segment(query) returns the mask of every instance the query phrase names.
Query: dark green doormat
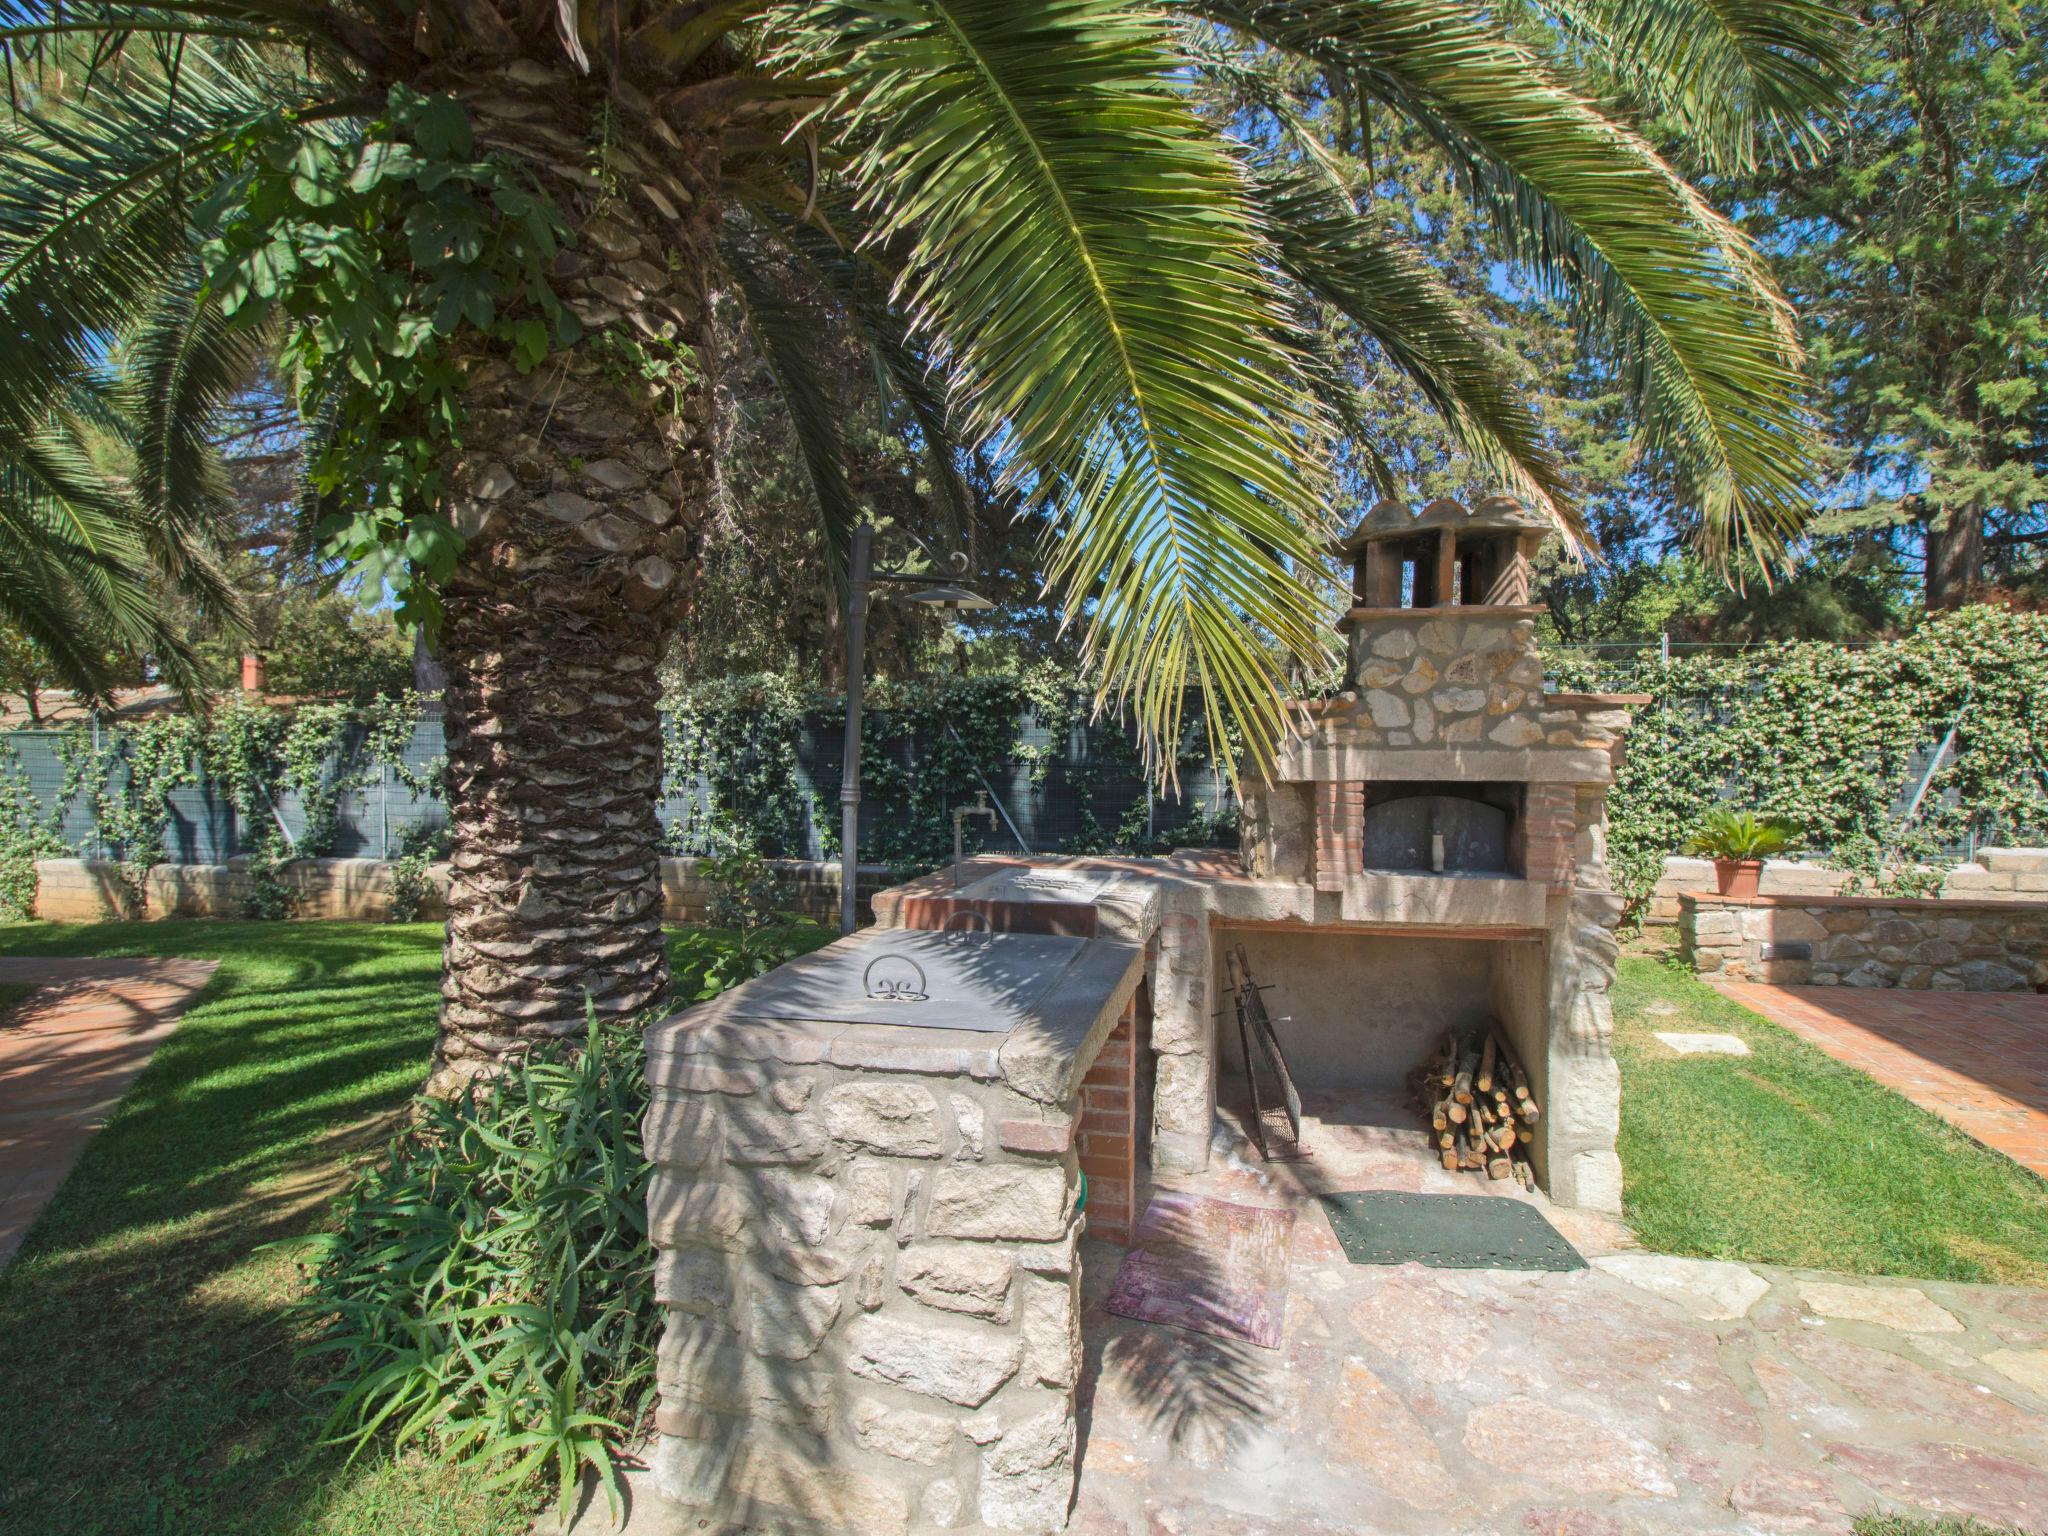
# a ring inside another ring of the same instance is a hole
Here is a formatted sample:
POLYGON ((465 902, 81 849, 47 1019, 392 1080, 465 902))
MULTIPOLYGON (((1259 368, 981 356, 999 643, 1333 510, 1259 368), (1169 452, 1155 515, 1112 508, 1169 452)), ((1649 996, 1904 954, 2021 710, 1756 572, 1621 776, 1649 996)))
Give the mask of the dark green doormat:
POLYGON ((1418 1262, 1431 1267, 1450 1268, 1567 1271, 1586 1268, 1585 1261, 1535 1207, 1515 1198, 1369 1191, 1321 1196, 1343 1250, 1352 1263, 1384 1265, 1418 1262))

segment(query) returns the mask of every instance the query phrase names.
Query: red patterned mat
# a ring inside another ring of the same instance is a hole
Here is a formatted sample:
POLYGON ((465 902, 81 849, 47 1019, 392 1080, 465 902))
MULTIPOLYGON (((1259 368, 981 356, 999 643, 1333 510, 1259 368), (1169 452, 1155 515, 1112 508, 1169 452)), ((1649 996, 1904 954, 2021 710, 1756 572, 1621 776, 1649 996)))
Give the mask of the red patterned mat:
POLYGON ((1289 1247, 1296 1214, 1292 1210, 1252 1207, 1194 1195, 1168 1192, 1155 1195, 1134 1236, 1133 1247, 1120 1264, 1106 1307, 1112 1314, 1243 1341, 1266 1348, 1279 1347, 1285 1311, 1289 1247))

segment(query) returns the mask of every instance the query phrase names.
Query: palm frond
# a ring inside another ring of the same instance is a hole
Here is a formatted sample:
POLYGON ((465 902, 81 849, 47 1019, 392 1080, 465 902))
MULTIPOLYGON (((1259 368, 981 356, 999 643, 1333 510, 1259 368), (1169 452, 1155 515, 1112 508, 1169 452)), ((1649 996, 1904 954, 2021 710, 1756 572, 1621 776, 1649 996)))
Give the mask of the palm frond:
POLYGON ((763 224, 812 278, 870 350, 886 392, 899 399, 910 414, 933 493, 949 523, 949 547, 961 547, 971 536, 979 518, 976 500, 960 471, 959 460, 968 446, 948 393, 946 374, 913 335, 911 323, 891 301, 903 266, 833 187, 810 199, 814 217, 806 223, 773 208, 756 209, 763 224))
POLYGON ((34 429, 43 408, 104 366, 108 345, 147 312, 170 275, 188 270, 197 239, 198 204, 219 189, 231 148, 276 118, 281 103, 266 90, 270 71, 247 74, 201 49, 189 50, 177 87, 145 76, 92 101, 90 110, 26 112, 0 127, 0 324, 14 343, 0 354, 0 440, 34 429))
POLYGON ((1283 267, 1313 297, 1345 314, 1376 342, 1389 363, 1411 378, 1461 448, 1505 487, 1554 519, 1570 544, 1582 550, 1587 546, 1585 527, 1566 472, 1505 366, 1505 359, 1473 319, 1464 303, 1423 259, 1359 217, 1342 191, 1327 178, 1305 168, 1275 172, 1260 182, 1260 193, 1283 267))
POLYGON ((744 299, 748 324, 779 393, 809 479, 820 520, 829 567, 836 585, 845 586, 851 535, 863 512, 846 476, 846 452, 836 402, 815 364, 817 337, 821 321, 815 306, 779 290, 758 253, 735 248, 728 242, 727 263, 744 299))
POLYGON ((1752 245, 1640 137, 1552 78, 1540 60, 1447 0, 1188 0, 1204 16, 1306 61, 1413 122, 1443 149, 1522 268, 1542 287, 1573 302, 1580 319, 1606 348, 1639 410, 1643 446, 1670 468, 1677 494, 1694 514, 1702 551, 1724 562, 1738 544, 1773 558, 1807 517, 1814 471, 1812 423, 1801 407, 1801 357, 1786 304, 1752 245))
POLYGON ((197 685, 196 666, 188 645, 166 622, 160 586, 149 567, 140 518, 131 505, 122 509, 76 435, 74 420, 55 412, 26 457, 0 458, 0 613, 40 649, 67 684, 90 696, 103 692, 107 681, 104 658, 93 636, 156 655, 170 681, 189 692, 197 685), (71 500, 52 486, 94 485, 101 494, 88 500, 71 500))
POLYGON ((900 4, 828 2, 789 7, 779 59, 831 83, 841 94, 826 121, 841 127, 877 238, 900 248, 905 265, 896 295, 920 339, 957 382, 971 436, 1004 444, 1010 486, 1044 500, 1054 511, 1048 566, 1084 639, 1102 700, 1128 705, 1154 768, 1170 775, 1183 731, 1185 689, 1204 687, 1213 724, 1237 727, 1257 754, 1283 733, 1284 659, 1316 650, 1329 611, 1318 588, 1322 422, 1301 403, 1300 363, 1239 166, 1220 149, 1175 85, 1172 31, 1159 14, 1106 0, 1020 6, 1005 0, 913 0, 900 4))
POLYGON ((239 598, 212 553, 223 526, 234 510, 234 499, 217 448, 221 413, 239 389, 255 376, 270 340, 262 332, 230 323, 208 293, 203 270, 197 260, 188 260, 160 289, 125 345, 122 366, 124 416, 132 431, 135 462, 134 487, 147 521, 146 539, 154 566, 196 601, 207 617, 234 625, 240 610, 239 598))
POLYGON ((1650 109, 1667 114, 1714 169, 1752 171, 1773 143, 1801 156, 1823 148, 1825 119, 1840 103, 1852 74, 1857 23, 1847 12, 1820 0, 1543 0, 1543 7, 1587 55, 1597 72, 1650 109))

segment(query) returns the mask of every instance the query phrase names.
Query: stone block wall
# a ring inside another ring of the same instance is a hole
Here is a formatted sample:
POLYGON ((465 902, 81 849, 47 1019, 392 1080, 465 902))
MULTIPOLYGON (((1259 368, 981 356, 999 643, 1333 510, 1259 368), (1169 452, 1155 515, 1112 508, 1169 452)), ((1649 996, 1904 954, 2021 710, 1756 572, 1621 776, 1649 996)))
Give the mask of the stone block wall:
POLYGON ((1680 952, 1698 974, 1772 983, 2005 992, 2048 989, 2048 904, 2013 901, 1974 901, 1959 897, 1920 900, 1832 897, 1760 897, 1744 903, 1701 892, 1680 895, 1680 952))
POLYGON ((1080 1366, 1078 1242, 1087 1220, 1079 1205, 1083 1080, 1115 1028, 1128 1027, 1143 960, 1137 949, 1100 944, 1043 1006, 1047 1027, 1004 1034, 773 1021, 737 1015, 744 987, 649 1031, 649 1235, 657 1250, 656 1293, 668 1319, 658 1357, 656 1482, 714 1528, 899 1536, 956 1529, 1053 1533, 1066 1525, 1074 1478, 1074 1391, 1080 1366))
POLYGON ((1355 610, 1349 619, 1351 675, 1356 691, 1357 731, 1385 746, 1482 745, 1521 749, 1544 741, 1544 730, 1535 717, 1541 709, 1543 670, 1535 651, 1535 614, 1527 608, 1476 608, 1469 610, 1355 610))
MULTIPOLYGON (((294 919, 383 921, 389 917, 392 862, 372 859, 304 859, 285 865, 279 875, 295 897, 294 919)), ((251 889, 247 861, 240 858, 221 865, 159 864, 145 875, 146 918, 241 918, 251 889)), ((38 860, 35 916, 53 922, 93 922, 119 919, 122 888, 114 863, 76 859, 38 860)), ((837 921, 839 872, 837 863, 788 860, 768 862, 781 879, 788 909, 824 922, 837 921)), ((664 858, 661 862, 665 922, 700 923, 707 921, 713 887, 697 858, 664 858)), ((421 919, 438 920, 446 916, 447 865, 439 864, 429 867, 430 891, 420 911, 421 919)), ((890 874, 886 866, 862 865, 857 882, 864 902, 886 886, 890 874)))
MULTIPOLYGON (((2048 849, 1985 847, 1977 849, 1974 859, 1947 868, 1937 896, 1944 899, 2048 902, 2048 849)), ((1689 892, 1712 891, 1716 877, 1710 860, 1674 855, 1665 859, 1662 875, 1653 890, 1645 916, 1647 926, 1669 926, 1679 921, 1681 896, 1689 892)), ((1852 877, 1821 862, 1802 860, 1768 860, 1762 873, 1760 895, 1782 897, 1840 895, 1852 877)))
MULTIPOLYGON (((293 917, 311 920, 386 920, 390 912, 392 862, 372 859, 305 859, 282 866, 278 877, 294 897, 293 917)), ((222 864, 158 864, 144 874, 145 909, 140 915, 147 918, 242 918, 254 885, 245 858, 222 864)), ((123 887, 115 863, 75 859, 38 860, 35 916, 50 921, 88 923, 122 918, 123 887)), ((445 916, 446 864, 429 867, 430 889, 422 905, 421 918, 436 919, 445 916)))

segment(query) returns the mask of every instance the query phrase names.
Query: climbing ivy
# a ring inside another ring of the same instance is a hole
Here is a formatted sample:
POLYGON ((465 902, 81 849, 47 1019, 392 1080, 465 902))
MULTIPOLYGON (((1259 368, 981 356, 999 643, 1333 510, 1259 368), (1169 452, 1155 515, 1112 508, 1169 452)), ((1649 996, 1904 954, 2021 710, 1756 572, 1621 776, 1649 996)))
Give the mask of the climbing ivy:
MULTIPOLYGON (((951 857, 952 810, 988 786, 1007 799, 1019 765, 1026 769, 1027 794, 1059 797, 1073 804, 1080 830, 1063 846, 1068 852, 1153 852, 1195 841, 1235 841, 1236 807, 1220 799, 1149 819, 1145 800, 1129 803, 1128 788, 1144 777, 1131 737, 1111 720, 1096 720, 1071 676, 1047 665, 1018 676, 876 683, 866 693, 861 761, 863 802, 886 810, 871 823, 861 857, 907 871, 927 869, 951 857)), ((813 846, 829 857, 838 854, 841 698, 768 677, 720 681, 671 696, 664 716, 671 845, 679 852, 720 855, 743 849, 770 856, 801 856, 813 846)), ((1211 768, 1201 715, 1192 712, 1177 766, 1183 780, 1211 768)), ((1010 836, 981 822, 968 825, 968 846, 1007 846, 1010 836)))
POLYGON ((67 786, 78 785, 91 795, 98 836, 112 847, 124 914, 138 918, 146 909, 146 878, 149 867, 160 859, 171 818, 170 792, 195 780, 202 733, 198 722, 186 716, 165 715, 129 726, 120 733, 101 738, 82 727, 71 732, 58 746, 67 786))
POLYGON ((1934 619, 1902 638, 1859 649, 1791 642, 1730 655, 1692 655, 1597 665, 1570 654, 1553 659, 1552 685, 1644 692, 1610 799, 1609 852, 1620 890, 1640 901, 1656 883, 1665 856, 1694 832, 1708 807, 1730 804, 1787 817, 1800 825, 1807 847, 1855 873, 1861 886, 1906 895, 1939 883, 1938 867, 1975 842, 2027 842, 2048 833, 2048 616, 1977 607, 1934 619), (1911 823, 1903 821, 1903 807, 1951 726, 1955 737, 1911 823))
POLYGON ((418 796, 438 796, 444 757, 417 768, 403 761, 423 700, 411 693, 360 707, 315 703, 284 711, 233 694, 202 717, 166 716, 96 732, 83 725, 60 737, 55 747, 65 775, 49 806, 42 805, 12 747, 0 742, 0 916, 28 914, 34 904, 34 859, 76 853, 60 836, 67 813, 82 795, 90 802, 99 844, 114 855, 124 909, 134 917, 146 911, 146 871, 161 858, 172 815, 169 795, 181 787, 200 783, 234 809, 242 823, 250 886, 249 915, 275 918, 289 915, 293 898, 283 870, 293 859, 325 856, 335 844, 341 799, 389 771, 418 796), (297 797, 303 831, 288 833, 280 806, 287 795, 297 797))
POLYGON ((50 808, 42 804, 19 757, 9 745, 0 740, 0 918, 17 921, 32 916, 37 886, 36 860, 67 856, 71 851, 60 834, 66 810, 78 793, 79 784, 67 772, 67 781, 50 808))
MULTIPOLYGON (((1860 649, 1798 642, 1725 655, 1613 662, 1563 650, 1549 656, 1552 688, 1644 692, 1610 798, 1609 851, 1619 889, 1640 901, 1710 806, 1728 804, 1788 817, 1800 824, 1807 847, 1879 889, 1906 893, 1929 886, 1969 842, 2048 840, 2048 616, 1978 608, 1930 621, 1907 636, 1860 649), (1902 825, 1902 806, 1952 724, 1956 732, 1916 817, 1902 825)), ((439 794, 443 759, 416 769, 403 761, 421 702, 411 695, 352 711, 322 704, 287 713, 236 698, 199 723, 169 719, 123 728, 97 749, 83 730, 64 741, 65 784, 53 808, 40 807, 14 755, 0 756, 0 911, 24 907, 36 858, 60 853, 63 812, 87 788, 135 900, 170 819, 166 795, 199 774, 241 814, 255 851, 259 907, 282 915, 282 864, 331 849, 341 798, 388 770, 418 795, 439 794), (287 793, 301 801, 307 831, 292 846, 276 828, 275 802, 287 793)), ((879 684, 869 691, 863 751, 864 799, 884 812, 862 857, 916 870, 950 857, 951 811, 988 782, 1004 797, 1060 797, 1075 805, 1079 827, 1064 851, 1160 852, 1181 845, 1234 843, 1238 810, 1226 794, 1158 807, 1149 825, 1138 756, 1114 720, 1096 719, 1068 679, 1049 667, 1018 677, 879 684)), ((720 681, 671 698, 663 718, 672 847, 683 853, 768 857, 837 852, 840 700, 777 678, 720 681)), ((1178 765, 1183 783, 1198 783, 1210 768, 1198 719, 1192 720, 1178 765)), ((416 897, 438 840, 407 845, 416 897)), ((969 847, 1007 845, 1007 831, 969 824, 969 847)))
POLYGON ((330 510, 316 530, 327 552, 356 563, 395 593, 401 622, 438 622, 437 584, 452 574, 461 539, 441 509, 448 490, 440 469, 462 437, 464 354, 482 337, 505 347, 523 372, 579 339, 581 326, 553 290, 547 273, 569 235, 558 211, 526 171, 507 157, 479 153, 466 111, 456 98, 394 85, 383 108, 352 142, 279 113, 253 126, 240 146, 245 173, 240 201, 206 249, 211 284, 223 311, 245 325, 276 324, 285 368, 305 418, 318 424, 307 476, 330 510))
POLYGON ((208 717, 202 748, 207 779, 257 831, 248 848, 250 882, 249 915, 265 919, 289 916, 293 895, 282 876, 292 859, 324 857, 333 851, 343 796, 372 784, 379 772, 388 770, 417 795, 437 795, 444 756, 417 770, 404 762, 403 753, 412 736, 422 700, 411 692, 361 707, 323 703, 281 710, 236 696, 208 717), (285 795, 297 796, 303 829, 295 836, 287 832, 280 804, 285 795))

